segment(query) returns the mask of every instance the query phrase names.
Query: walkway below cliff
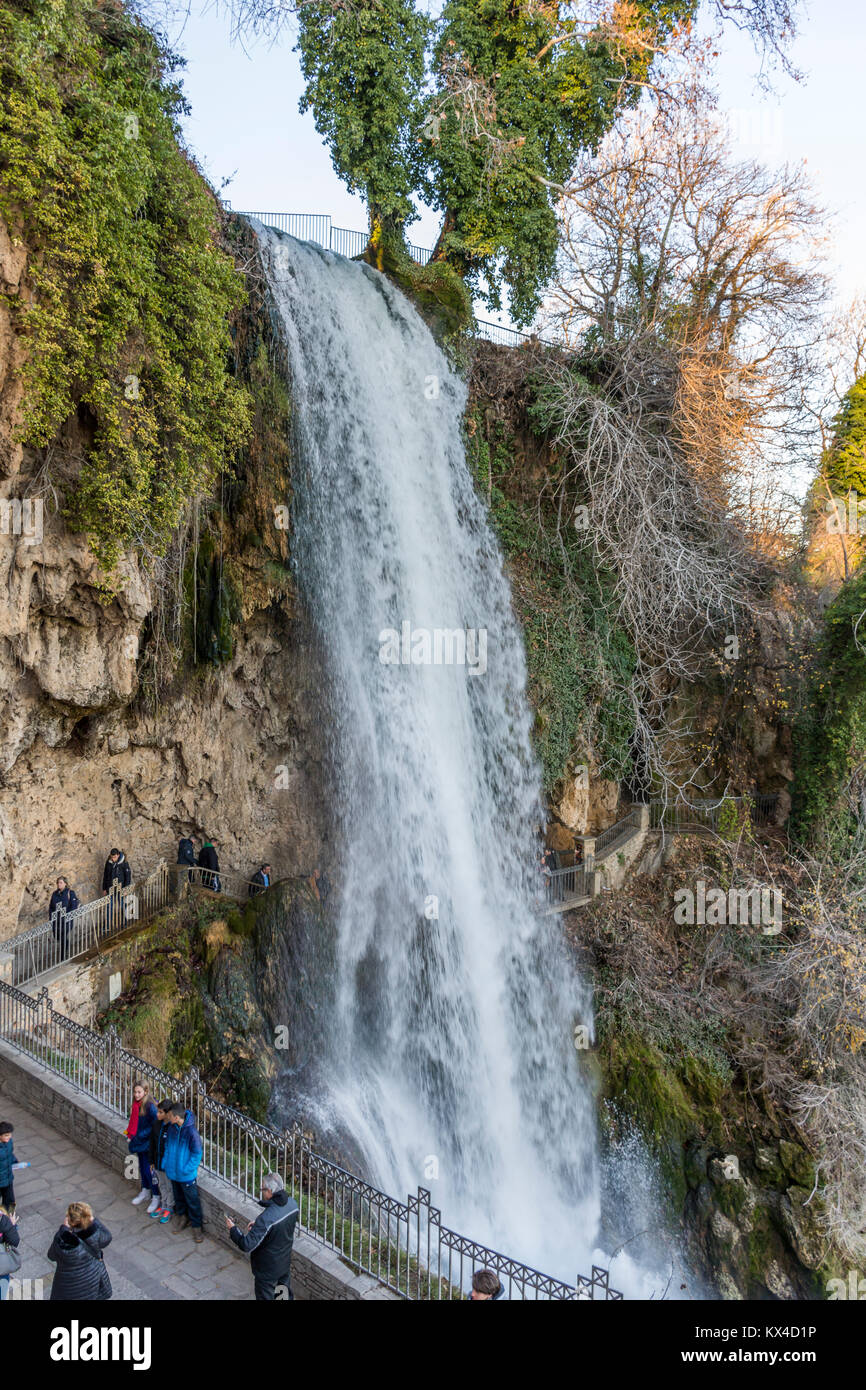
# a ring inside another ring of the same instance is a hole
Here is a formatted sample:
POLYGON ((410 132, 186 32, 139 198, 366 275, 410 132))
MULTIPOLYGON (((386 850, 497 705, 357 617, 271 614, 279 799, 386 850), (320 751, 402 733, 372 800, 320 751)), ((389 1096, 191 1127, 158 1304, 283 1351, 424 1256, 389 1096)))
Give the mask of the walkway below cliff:
MULTIPOLYGON (((64 1134, 58 1132, 0 1092, 0 1118, 13 1123, 16 1157, 33 1165, 14 1174, 23 1266, 14 1279, 41 1281, 41 1298, 48 1299, 56 1266, 45 1256, 70 1200, 85 1200, 114 1236, 104 1255, 116 1300, 245 1300, 254 1297, 249 1261, 208 1236, 197 1246, 189 1229, 178 1234, 145 1215, 146 1203, 134 1208, 130 1201, 140 1187, 110 1170, 64 1134)), ((21 1294, 39 1298, 39 1285, 22 1283, 21 1294)))

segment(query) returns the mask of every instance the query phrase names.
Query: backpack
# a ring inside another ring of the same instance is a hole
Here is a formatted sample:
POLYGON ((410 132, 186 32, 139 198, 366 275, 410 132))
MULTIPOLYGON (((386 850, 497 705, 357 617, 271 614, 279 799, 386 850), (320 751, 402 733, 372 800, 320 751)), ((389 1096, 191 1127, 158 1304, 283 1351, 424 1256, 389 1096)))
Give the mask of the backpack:
POLYGON ((195 864, 194 846, 192 840, 188 838, 184 838, 179 841, 178 850, 178 864, 193 865, 195 864))

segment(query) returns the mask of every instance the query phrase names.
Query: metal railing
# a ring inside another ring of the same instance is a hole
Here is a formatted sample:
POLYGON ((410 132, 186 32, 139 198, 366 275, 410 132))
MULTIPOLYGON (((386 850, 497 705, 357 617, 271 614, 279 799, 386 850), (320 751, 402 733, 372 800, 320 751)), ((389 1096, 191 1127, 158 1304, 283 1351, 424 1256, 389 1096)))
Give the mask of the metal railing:
POLYGON ((54 918, 0 943, 0 953, 11 957, 11 984, 18 985, 29 983, 53 968, 86 954, 102 943, 124 932, 136 923, 144 923, 157 914, 169 900, 169 868, 162 860, 143 881, 115 891, 81 906, 70 914, 57 913, 54 918))
POLYGON ((608 1270, 593 1266, 591 1276, 579 1276, 572 1286, 467 1238, 442 1224, 441 1214, 423 1188, 402 1203, 315 1152, 310 1139, 297 1124, 283 1131, 273 1129, 210 1097, 195 1067, 178 1079, 124 1049, 114 1027, 101 1034, 56 1013, 44 987, 35 999, 0 981, 0 1038, 15 1051, 25 1055, 119 1116, 129 1115, 135 1082, 145 1080, 156 1098, 180 1100, 193 1115, 203 1143, 202 1168, 247 1196, 258 1196, 264 1174, 278 1171, 300 1206, 300 1226, 352 1266, 405 1298, 420 1301, 462 1298, 475 1268, 495 1269, 505 1285, 506 1297, 519 1300, 621 1299, 622 1295, 609 1286, 608 1270))
POLYGON ((641 812, 639 807, 633 807, 624 817, 595 838, 594 856, 596 861, 609 856, 617 851, 619 846, 630 841, 635 831, 639 829, 641 812))
POLYGON ((11 983, 16 986, 29 984, 56 967, 76 960, 137 924, 143 925, 159 913, 172 898, 188 888, 203 887, 241 901, 264 890, 262 886, 233 871, 213 871, 200 867, 170 866, 163 860, 143 881, 82 905, 72 913, 61 914, 0 943, 0 954, 11 957, 11 983))
POLYGON ((650 827, 673 834, 682 833, 718 832, 722 815, 726 813, 725 808, 735 808, 739 819, 743 818, 747 807, 752 825, 763 826, 772 824, 778 806, 778 794, 763 795, 697 799, 693 802, 653 800, 649 802, 650 827))
MULTIPOLYGON (((272 226, 300 240, 310 241, 350 259, 362 255, 368 243, 369 233, 333 226, 329 215, 242 211, 235 215, 258 220, 268 226, 272 226)), ((502 326, 488 321, 475 320, 476 335, 499 345, 518 347, 530 341, 536 341, 546 346, 553 344, 533 333, 502 326)), ((433 253, 431 248, 423 248, 411 243, 406 243, 410 255, 420 264, 427 264, 433 253)))
POLYGON ((594 871, 594 864, 591 858, 584 863, 552 870, 547 878, 547 900, 552 905, 559 904, 573 898, 588 898, 592 896, 592 887, 590 879, 594 871))
MULTIPOLYGON (((300 240, 312 241, 326 249, 349 258, 362 255, 369 241, 369 233, 333 226, 330 215, 257 212, 242 211, 236 215, 259 220, 269 226, 273 226, 300 240)), ((406 246, 413 258, 421 264, 426 264, 432 256, 432 249, 420 247, 407 241, 406 246)))

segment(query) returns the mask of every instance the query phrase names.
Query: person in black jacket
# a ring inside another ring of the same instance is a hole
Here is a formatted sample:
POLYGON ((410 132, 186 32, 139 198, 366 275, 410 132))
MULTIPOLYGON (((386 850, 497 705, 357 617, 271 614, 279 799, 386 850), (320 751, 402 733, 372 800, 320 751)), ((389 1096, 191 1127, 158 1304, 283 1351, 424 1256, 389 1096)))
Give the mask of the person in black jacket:
POLYGON ((271 1173, 262 1180, 262 1212, 244 1235, 228 1215, 226 1221, 232 1242, 251 1256, 250 1263, 254 1279, 255 1299, 261 1301, 277 1301, 276 1290, 280 1288, 280 1299, 293 1300, 290 1285, 291 1254, 295 1229, 299 1215, 299 1206, 285 1189, 281 1176, 271 1173))
POLYGON ((128 887, 131 881, 131 868, 123 852, 114 847, 110 852, 105 865, 102 884, 102 891, 106 894, 112 891, 128 887))
POLYGON ((271 880, 271 866, 265 863, 253 876, 248 889, 248 896, 253 897, 263 892, 270 886, 271 880))
POLYGON ((204 886, 209 888, 216 892, 222 891, 219 878, 219 863, 215 848, 211 840, 205 839, 201 850, 198 856, 198 864, 205 872, 201 875, 204 886))
POLYGON ((9 1277, 14 1270, 20 1267, 20 1258, 14 1254, 20 1242, 20 1237, 17 1227, 18 1218, 14 1214, 10 1215, 0 1208, 0 1301, 6 1299, 8 1293, 9 1277))
POLYGON ((52 894, 49 906, 49 916, 53 934, 60 947, 60 961, 66 960, 68 953, 68 941, 71 924, 68 916, 80 906, 79 899, 65 877, 61 876, 56 881, 56 889, 52 894))
POLYGON ((112 1287, 102 1252, 112 1239, 110 1231, 95 1217, 89 1205, 82 1202, 72 1202, 68 1209, 63 1223, 57 1232, 47 1253, 47 1258, 57 1264, 50 1295, 50 1301, 108 1301, 112 1296, 112 1287))
POLYGON ((177 892, 179 896, 186 884, 194 879, 194 875, 191 871, 196 867, 196 858, 194 842, 191 837, 185 836, 179 840, 177 855, 177 892))

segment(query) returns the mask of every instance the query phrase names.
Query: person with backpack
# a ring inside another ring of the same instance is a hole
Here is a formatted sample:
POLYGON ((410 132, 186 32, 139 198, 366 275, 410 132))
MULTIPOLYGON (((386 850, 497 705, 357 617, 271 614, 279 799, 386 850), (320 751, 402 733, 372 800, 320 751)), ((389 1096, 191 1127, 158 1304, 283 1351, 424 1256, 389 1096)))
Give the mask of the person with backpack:
POLYGON ((254 897, 264 892, 270 886, 271 880, 271 866, 265 863, 253 876, 248 889, 248 897, 254 897))
POLYGON ((142 1190, 131 1201, 134 1206, 148 1199, 147 1215, 151 1214, 160 1204, 159 1182, 150 1163, 150 1142, 152 1130, 157 1120, 157 1110, 149 1095, 148 1087, 140 1081, 133 1086, 133 1100, 130 1118, 125 1133, 128 1140, 129 1153, 137 1155, 142 1190))
MULTIPOLYGON (((164 1202, 158 1180, 158 1170, 163 1169, 164 1148, 170 1120, 169 1111, 173 1103, 171 1099, 164 1099, 156 1104, 156 1119, 150 1131, 149 1146, 149 1162, 157 1184, 158 1199, 156 1207, 148 1206, 148 1215, 162 1224, 167 1224, 171 1218, 171 1210, 164 1202)), ((168 1179, 164 1178, 166 1192, 168 1187, 168 1179)))
POLYGON ((59 961, 66 960, 68 953, 68 941, 71 924, 68 917, 80 906, 79 899, 65 877, 61 876, 56 879, 56 890, 52 893, 49 905, 49 918, 54 936, 60 947, 59 961))
POLYGON ((162 1165, 164 1173, 171 1183, 173 1196, 173 1210, 172 1231, 177 1234, 190 1226, 193 1231, 193 1238, 196 1243, 203 1241, 201 1200, 197 1187, 196 1178, 202 1155, 202 1143, 191 1112, 178 1102, 169 1107, 167 1132, 164 1145, 162 1165))
POLYGON ((20 1235, 17 1229, 18 1219, 16 1215, 11 1215, 0 1209, 0 1302, 7 1298, 10 1276, 21 1268, 22 1261, 17 1249, 20 1241, 20 1235))
POLYGON ((106 1301, 112 1298, 112 1287, 102 1252, 112 1239, 111 1232, 95 1217, 90 1206, 82 1201, 69 1204, 63 1223, 55 1235, 46 1257, 58 1266, 52 1284, 50 1301, 106 1301))
POLYGON ((276 1288, 285 1288, 287 1300, 293 1300, 290 1285, 291 1256, 295 1229, 299 1216, 298 1204, 285 1189, 282 1178, 273 1172, 262 1179, 262 1212, 243 1234, 232 1219, 226 1216, 230 1239, 241 1250, 250 1254, 251 1270, 254 1278, 255 1298, 259 1301, 276 1301, 276 1288))
POLYGON ((198 856, 198 865, 204 871, 201 876, 204 886, 209 888, 216 892, 220 892, 221 888, 219 876, 219 863, 215 847, 210 839, 205 839, 198 856))

